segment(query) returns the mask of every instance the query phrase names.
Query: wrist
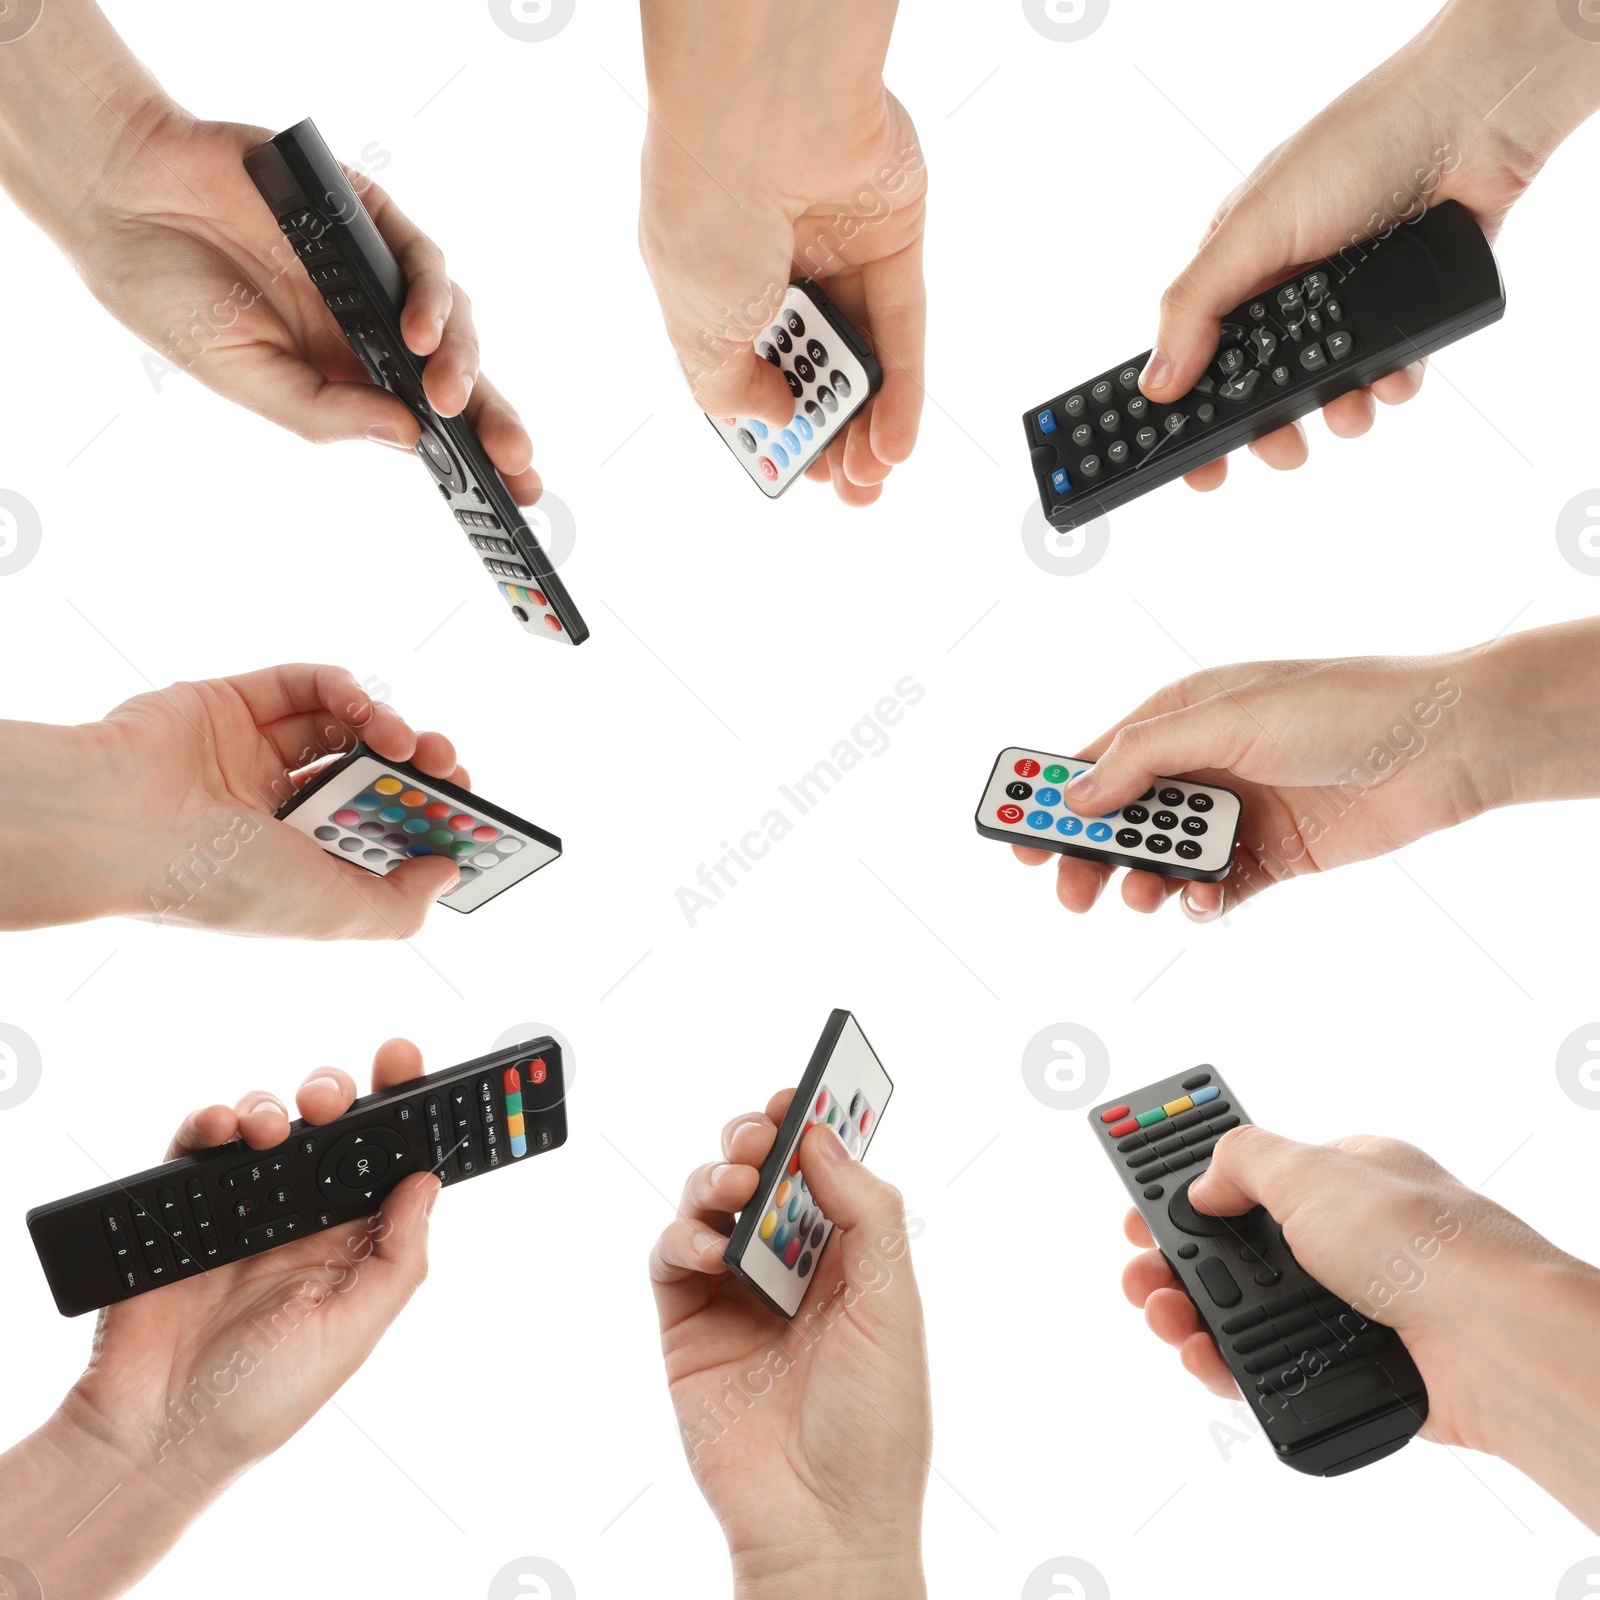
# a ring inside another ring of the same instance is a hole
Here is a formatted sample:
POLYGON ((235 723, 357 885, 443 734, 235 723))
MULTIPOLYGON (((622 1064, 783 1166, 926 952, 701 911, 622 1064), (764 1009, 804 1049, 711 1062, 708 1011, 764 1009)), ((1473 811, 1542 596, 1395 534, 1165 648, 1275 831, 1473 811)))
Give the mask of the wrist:
POLYGON ((920 1537, 862 1548, 852 1539, 843 1538, 794 1546, 773 1546, 733 1555, 734 1600, 792 1600, 795 1593, 826 1594, 830 1600, 925 1600, 927 1591, 920 1550, 920 1537))

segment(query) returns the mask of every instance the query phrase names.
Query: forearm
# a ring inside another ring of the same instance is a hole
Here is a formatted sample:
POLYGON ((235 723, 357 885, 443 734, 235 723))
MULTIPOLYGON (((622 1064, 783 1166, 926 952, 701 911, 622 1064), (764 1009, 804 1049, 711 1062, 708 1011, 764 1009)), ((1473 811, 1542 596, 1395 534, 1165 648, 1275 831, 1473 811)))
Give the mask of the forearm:
POLYGON ((1600 620, 1599 616, 1514 634, 1462 653, 1457 662, 1463 718, 1470 729, 1463 755, 1485 806, 1600 796, 1600 620))
POLYGON ((1600 1532, 1600 1360, 1600 1271, 1552 1249, 1547 1257, 1521 1264, 1496 1284, 1485 1308, 1490 1324, 1476 1344, 1489 1366, 1479 1384, 1482 1438, 1476 1441, 1525 1473, 1595 1531, 1600 1532))
POLYGON ((25 36, 0 45, 0 183, 22 211, 70 253, 77 248, 98 182, 118 169, 119 154, 165 99, 158 83, 129 50, 92 0, 47 0, 37 23, 25 36))
POLYGON ((43 1427, 0 1456, 0 1551, 30 1570, 46 1596, 73 1596, 77 1600, 105 1600, 122 1594, 157 1563, 227 1480, 208 1487, 169 1453, 164 1461, 153 1443, 146 1458, 83 1427, 64 1406, 43 1427))
POLYGON ((128 852, 134 841, 112 819, 119 776, 108 764, 100 726, 62 727, 36 723, 0 722, 0 802, 6 818, 0 837, 0 930, 17 930, 65 924, 140 909, 125 887, 130 870, 136 870, 128 852))

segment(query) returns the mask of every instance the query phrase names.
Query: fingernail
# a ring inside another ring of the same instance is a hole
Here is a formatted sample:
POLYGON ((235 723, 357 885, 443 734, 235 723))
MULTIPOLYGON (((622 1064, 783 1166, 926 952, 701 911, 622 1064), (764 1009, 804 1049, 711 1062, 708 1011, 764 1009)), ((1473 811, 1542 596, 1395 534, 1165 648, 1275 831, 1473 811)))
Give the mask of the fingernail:
POLYGON ((476 374, 467 374, 464 379, 465 398, 464 403, 470 401, 470 397, 476 382, 476 374))
POLYGON ((762 1119, 754 1115, 741 1119, 728 1129, 725 1141, 725 1154, 731 1154, 731 1146, 732 1142, 743 1128, 755 1124, 762 1119))
POLYGON ((693 1241, 693 1248, 698 1253, 703 1253, 720 1244, 721 1240, 716 1234, 705 1232, 700 1232, 695 1234, 693 1241))
POLYGON ((840 1162, 848 1162, 853 1159, 847 1147, 835 1129, 829 1125, 821 1142, 823 1154, 831 1161, 840 1162))
POLYGON ((317 1085, 325 1085, 336 1091, 340 1090, 341 1086, 336 1078, 323 1074, 319 1074, 308 1079, 302 1087, 307 1089, 317 1085))
POLYGON ((1071 779, 1067 785, 1067 792, 1078 798, 1083 798, 1092 795, 1096 786, 1095 770, 1089 767, 1071 779))
POLYGON ((1183 901, 1186 912, 1193 918, 1200 921, 1208 921, 1214 918, 1219 908, 1204 906, 1198 903, 1195 897, 1195 891, 1186 888, 1183 892, 1183 901))
POLYGON ((434 330, 437 339, 442 337, 444 326, 444 319, 442 315, 436 315, 433 322, 434 330))
POLYGON ((431 1192, 425 1198, 423 1204, 423 1213, 425 1218, 430 1217, 443 1185, 435 1175, 431 1192))
POLYGON ((713 1187, 718 1182, 722 1175, 729 1170, 729 1164, 725 1163, 719 1163, 713 1167, 709 1175, 709 1182, 713 1187))
POLYGON ((393 428, 385 424, 379 424, 368 429, 366 435, 368 441, 398 450, 410 452, 411 447, 403 442, 393 428))
POLYGON ((1166 356, 1158 349, 1154 349, 1140 377, 1141 386, 1154 388, 1163 386, 1169 379, 1171 371, 1171 364, 1166 356))

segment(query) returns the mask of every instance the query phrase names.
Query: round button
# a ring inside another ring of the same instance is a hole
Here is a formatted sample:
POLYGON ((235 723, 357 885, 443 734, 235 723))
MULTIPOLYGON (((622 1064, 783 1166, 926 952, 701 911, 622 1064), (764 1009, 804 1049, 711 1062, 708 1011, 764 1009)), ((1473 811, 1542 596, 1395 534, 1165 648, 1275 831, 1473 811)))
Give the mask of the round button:
POLYGON ((1132 390, 1137 389, 1139 374, 1139 369, 1131 366, 1122 370, 1119 374, 1118 380, 1125 389, 1132 390))
POLYGON ((1114 409, 1110 409, 1100 415, 1099 426, 1102 431, 1109 434, 1114 433, 1120 428, 1121 422, 1120 414, 1114 409))
POLYGON ((1091 455, 1082 459, 1079 464, 1080 473, 1087 478, 1093 478, 1098 476, 1101 470, 1101 464, 1097 456, 1091 455))
POLYGON ((1123 808, 1122 817, 1130 823, 1142 824, 1148 820, 1149 814, 1145 807, 1136 803, 1123 808))
POLYGON ((1097 405, 1104 405, 1112 398, 1113 390, 1111 383, 1107 380, 1101 380, 1095 384, 1091 390, 1091 396, 1097 405))
POLYGON ((852 391, 852 386, 849 379, 842 371, 835 369, 829 373, 829 382, 841 399, 849 400, 852 391))
POLYGON ((1189 1179, 1174 1193, 1169 1203, 1169 1216, 1174 1225, 1183 1232, 1196 1237, 1221 1237, 1239 1234, 1266 1215, 1259 1205, 1240 1216, 1219 1217, 1197 1212, 1189 1200, 1189 1190, 1194 1179, 1189 1179))
POLYGON ((1073 837, 1077 835, 1083 830, 1084 824, 1080 818, 1068 815, 1058 819, 1056 823, 1056 831, 1067 837, 1073 837))
POLYGON ((1008 825, 1014 825, 1022 820, 1023 812, 1019 806, 1009 804, 998 808, 997 815, 999 821, 1008 825))
POLYGON ((816 396, 828 413, 835 413, 839 407, 839 400, 832 390, 825 386, 819 388, 816 392, 816 396))
POLYGON ((1062 796, 1060 790, 1054 787, 1046 786, 1039 789, 1036 795, 1037 802, 1040 806, 1053 807, 1061 803, 1062 796))
POLYGON ((1044 776, 1049 783, 1058 784, 1070 778, 1070 768, 1060 764, 1052 764, 1044 769, 1044 776))
POLYGON ((1072 395, 1063 403, 1062 410, 1069 418, 1075 418, 1082 415, 1087 407, 1083 395, 1072 395))
POLYGON ((1157 829, 1169 830, 1175 828, 1178 824, 1178 818, 1174 813, 1168 810, 1158 810, 1153 816, 1153 824, 1157 829))
POLYGON ((816 401, 808 401, 805 405, 805 416, 810 421, 814 428, 820 430, 826 426, 826 419, 821 406, 816 401))
POLYGON ((1102 821, 1097 821, 1089 824, 1086 830, 1087 837, 1094 842, 1103 842, 1111 837, 1112 830, 1108 824, 1102 821))
POLYGON ((1124 849, 1134 849, 1141 843, 1142 837, 1139 831, 1133 828, 1123 828, 1116 833, 1116 843, 1124 849))
POLYGON ((797 338, 805 336, 805 323, 797 312, 791 309, 785 312, 783 320, 790 333, 797 338))
POLYGON ((1213 808, 1214 802, 1211 796, 1203 792, 1197 791, 1188 795, 1187 804, 1190 809, 1196 812, 1207 812, 1213 808))
POLYGON ((1135 436, 1135 440, 1141 449, 1147 450, 1153 447, 1157 441, 1157 435, 1153 427, 1145 426, 1139 429, 1135 436))
POLYGON ((1172 841, 1168 835, 1160 833, 1154 833, 1149 835, 1145 842, 1150 851, 1157 854, 1163 854, 1172 848, 1172 841))
POLYGON ((811 383, 816 378, 816 369, 804 355, 796 355, 794 365, 794 370, 803 383, 811 383))
POLYGON ((1185 1242, 1178 1247, 1177 1254, 1184 1259, 1193 1259, 1199 1252, 1199 1246, 1191 1242, 1185 1242))
POLYGON ((1185 859, 1197 859, 1202 853, 1202 847, 1195 841, 1191 839, 1182 839, 1177 842, 1175 849, 1177 855, 1185 859))
POLYGON ((762 456, 757 464, 761 473, 768 481, 776 482, 778 476, 778 469, 770 458, 766 456, 762 456))
POLYGON ((374 1142, 365 1142, 360 1146, 351 1150, 339 1161, 336 1171, 337 1180, 349 1189, 363 1190, 373 1187, 387 1172, 391 1163, 388 1152, 374 1142))
POLYGON ((1175 412, 1167 415, 1164 420, 1163 425, 1166 432, 1171 435, 1181 432, 1187 420, 1183 413, 1175 412))
POLYGON ((1054 819, 1048 811, 1036 810, 1029 813, 1026 818, 1028 826, 1037 831, 1047 831, 1053 826, 1054 819))
POLYGON ((1081 424, 1073 430, 1071 437, 1074 444, 1080 447, 1088 445, 1093 440, 1093 432, 1089 424, 1081 424))
POLYGON ((797 373, 785 369, 784 376, 791 393, 792 398, 798 401, 803 397, 804 385, 797 373))
POLYGON ((1144 1188, 1143 1194, 1146 1199, 1152 1200, 1160 1198, 1164 1192, 1162 1186, 1158 1184, 1153 1184, 1144 1188))
POLYGON ((788 354, 793 348, 793 342, 787 330, 780 325, 774 327, 771 331, 773 341, 781 352, 788 354))
POLYGON ((440 481, 455 492, 465 493, 465 483, 455 460, 443 440, 427 424, 422 423, 419 440, 415 448, 416 452, 440 481))
POLYGON ((1128 416, 1135 419, 1143 418, 1148 409, 1148 402, 1144 396, 1137 395, 1127 401, 1125 407, 1128 416))
POLYGON ((1181 825, 1184 833, 1197 837, 1204 834, 1207 830, 1208 824, 1202 817, 1190 815, 1184 818, 1181 825))
POLYGON ((787 428, 780 433, 780 438, 785 448, 794 456, 798 457, 801 449, 801 442, 799 437, 793 429, 787 428))
POLYGON ((1041 769, 1038 762, 1030 758, 1021 758, 1014 765, 1014 770, 1019 777, 1030 778, 1038 775, 1041 769))
POLYGON ((758 351, 762 358, 775 366, 781 366, 781 358, 779 353, 772 343, 764 341, 758 346, 758 351))
POLYGON ((1130 448, 1127 442, 1123 440, 1117 440, 1110 445, 1107 450, 1107 459, 1114 466, 1120 466, 1128 460, 1130 455, 1130 448))
POLYGON ((1024 800, 1030 798, 1034 792, 1032 786, 1025 782, 1018 780, 1007 785, 1005 792, 1012 800, 1024 800))
POLYGON ((1171 786, 1163 788, 1159 791, 1158 797, 1163 805, 1168 807, 1175 806, 1183 802, 1184 798, 1183 791, 1171 786))
POLYGON ((819 340, 812 338, 807 342, 806 351, 811 360, 820 367, 828 364, 828 352, 819 340))

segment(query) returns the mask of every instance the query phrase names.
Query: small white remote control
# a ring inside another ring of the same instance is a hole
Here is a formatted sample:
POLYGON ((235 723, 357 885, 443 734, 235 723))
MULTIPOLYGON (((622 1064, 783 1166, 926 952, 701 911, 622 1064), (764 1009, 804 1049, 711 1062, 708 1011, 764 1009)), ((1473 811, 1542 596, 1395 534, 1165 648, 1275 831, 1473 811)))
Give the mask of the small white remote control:
POLYGON ((789 285, 779 317, 756 342, 757 352, 783 373, 795 401, 795 415, 787 425, 775 427, 757 419, 713 416, 708 419, 753 480, 769 498, 777 498, 812 464, 882 385, 882 369, 867 343, 815 282, 805 278, 789 285))
POLYGON ((1180 779, 1162 778, 1135 802, 1095 818, 1081 817, 1067 807, 1063 789, 1073 778, 1093 767, 1092 762, 1010 747, 998 756, 975 817, 978 833, 998 841, 1076 856, 1114 866, 1196 881, 1220 881, 1230 873, 1241 819, 1240 798, 1230 790, 1180 779))

